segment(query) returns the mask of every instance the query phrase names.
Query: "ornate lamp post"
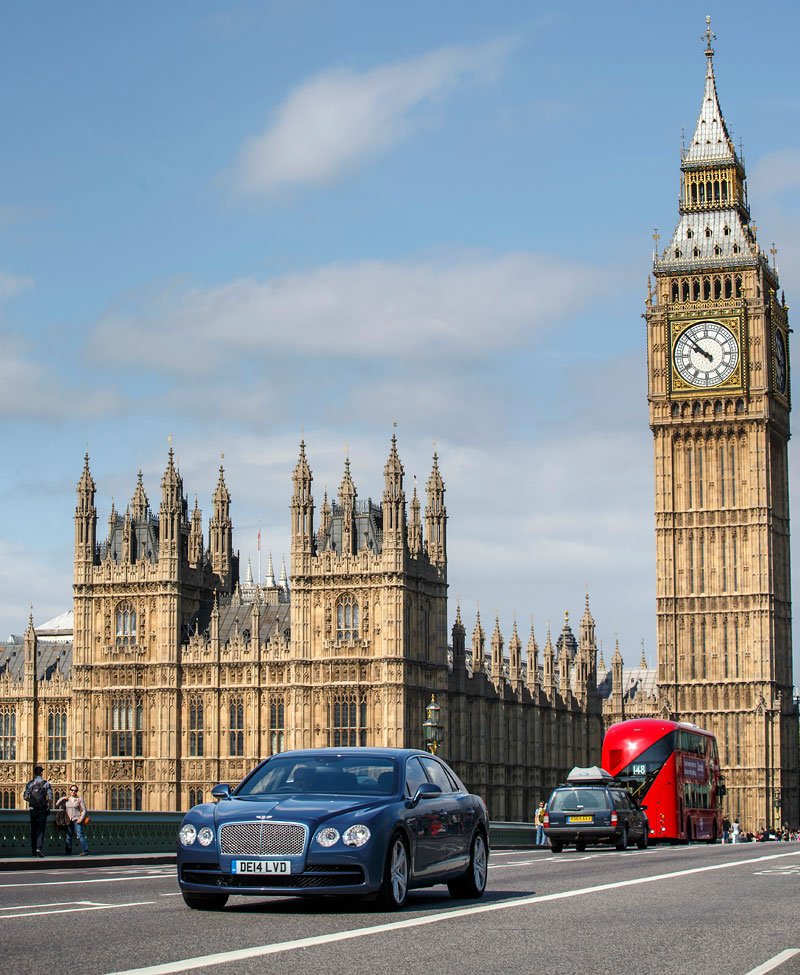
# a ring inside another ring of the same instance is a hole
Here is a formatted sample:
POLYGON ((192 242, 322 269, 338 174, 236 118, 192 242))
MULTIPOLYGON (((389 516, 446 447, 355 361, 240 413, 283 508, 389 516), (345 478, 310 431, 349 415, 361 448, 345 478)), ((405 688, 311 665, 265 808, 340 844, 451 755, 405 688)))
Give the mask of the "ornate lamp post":
POLYGON ((423 733, 423 739, 426 749, 433 754, 437 753, 438 747, 442 742, 444 735, 444 727, 439 721, 441 710, 440 706, 436 702, 435 694, 432 694, 431 701, 426 708, 426 719, 423 723, 422 727, 423 733))

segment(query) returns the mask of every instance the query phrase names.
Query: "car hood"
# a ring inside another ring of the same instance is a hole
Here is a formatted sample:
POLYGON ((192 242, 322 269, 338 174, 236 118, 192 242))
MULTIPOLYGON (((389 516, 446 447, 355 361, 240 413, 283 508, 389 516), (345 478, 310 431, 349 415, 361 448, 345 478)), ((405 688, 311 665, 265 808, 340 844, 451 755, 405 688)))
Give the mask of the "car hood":
POLYGON ((373 799, 366 799, 362 797, 320 797, 292 795, 283 797, 243 798, 233 798, 217 803, 214 811, 215 821, 218 826, 230 822, 267 817, 276 821, 302 822, 319 824, 337 816, 362 810, 371 811, 389 804, 385 801, 377 802, 373 799))

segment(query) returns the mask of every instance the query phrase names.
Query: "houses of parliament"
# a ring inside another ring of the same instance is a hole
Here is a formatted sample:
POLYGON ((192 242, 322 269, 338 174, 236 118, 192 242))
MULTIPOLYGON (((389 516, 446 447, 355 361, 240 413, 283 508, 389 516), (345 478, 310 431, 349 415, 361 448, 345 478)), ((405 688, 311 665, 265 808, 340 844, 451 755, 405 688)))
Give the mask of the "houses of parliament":
POLYGON ((625 668, 617 646, 608 669, 598 648, 588 594, 576 635, 568 619, 539 646, 533 632, 502 634, 497 620, 487 634, 479 615, 467 626, 457 605, 449 625, 446 488, 435 453, 423 496, 408 496, 396 437, 389 443, 380 503, 360 499, 347 459, 336 498, 314 500, 312 466, 302 441, 292 477, 290 574, 242 582, 233 540, 231 497, 221 466, 207 526, 196 501, 192 511, 170 447, 155 510, 139 474, 124 513, 111 506, 106 531, 100 531, 89 456, 76 486, 73 613, 12 638, 0 646, 0 807, 17 808, 34 763, 42 763, 57 792, 76 780, 91 808, 179 810, 203 800, 217 781, 236 781, 264 756, 289 748, 356 745, 421 747, 426 704, 435 696, 444 726, 443 753, 472 790, 485 796, 493 820, 528 820, 537 800, 574 765, 598 764, 603 730, 609 722, 646 715, 693 722, 717 734, 727 788, 726 811, 748 827, 798 822, 798 715, 792 675, 788 460, 790 398, 788 314, 774 266, 760 248, 749 210, 744 163, 731 140, 718 100, 709 28, 702 104, 694 136, 680 157, 681 191, 677 227, 664 250, 656 253, 645 305, 649 412, 654 445, 658 668, 625 668))

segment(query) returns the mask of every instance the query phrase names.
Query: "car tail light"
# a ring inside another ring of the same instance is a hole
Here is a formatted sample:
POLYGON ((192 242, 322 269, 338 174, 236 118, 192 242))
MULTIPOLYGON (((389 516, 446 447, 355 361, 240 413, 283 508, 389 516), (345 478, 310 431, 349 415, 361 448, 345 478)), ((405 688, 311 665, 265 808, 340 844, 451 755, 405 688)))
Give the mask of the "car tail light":
POLYGON ((549 813, 545 811, 543 823, 544 827, 549 827, 549 813))
POLYGON ((610 821, 612 826, 616 826, 618 823, 618 816, 616 811, 612 811, 611 814, 610 821))

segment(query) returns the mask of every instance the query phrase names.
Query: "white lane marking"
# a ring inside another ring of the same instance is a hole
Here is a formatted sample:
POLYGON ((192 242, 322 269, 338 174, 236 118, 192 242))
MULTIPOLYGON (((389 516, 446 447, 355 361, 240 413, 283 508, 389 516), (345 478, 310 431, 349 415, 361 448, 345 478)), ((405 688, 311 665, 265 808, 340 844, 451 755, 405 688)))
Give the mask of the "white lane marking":
POLYGON ((182 896, 182 891, 177 891, 179 892, 162 893, 158 896, 167 897, 171 897, 182 896))
POLYGON ((70 886, 86 884, 108 883, 119 882, 130 882, 138 880, 153 879, 166 879, 177 880, 176 872, 173 871, 168 874, 158 875, 150 875, 146 877, 131 877, 93 878, 77 880, 38 881, 20 884, 14 886, 18 888, 26 888, 44 886, 70 886))
POLYGON ((108 975, 168 975, 301 949, 340 942, 401 929, 413 928, 445 921, 503 910, 513 909, 616 889, 667 880, 792 856, 800 856, 799 850, 794 853, 752 858, 671 872, 647 877, 614 882, 581 889, 575 889, 547 895, 535 895, 465 908, 457 908, 442 912, 367 927, 336 932, 289 941, 223 952, 133 969, 116 971, 108 975))
POLYGON ((800 948, 787 949, 760 965, 750 971, 745 975, 765 975, 796 955, 800 954, 800 948))
POLYGON ((82 905, 94 905, 98 902, 84 901, 72 901, 68 902, 57 902, 38 904, 34 905, 28 904, 13 906, 5 906, 0 908, 0 912, 28 910, 33 906, 37 908, 42 908, 63 906, 67 906, 71 904, 82 905))
POLYGON ((73 907, 66 906, 62 909, 50 910, 30 910, 24 913, 5 914, 4 909, 0 909, 0 920, 12 920, 18 918, 90 911, 105 910, 129 907, 151 905, 157 902, 147 901, 143 902, 133 902, 118 904, 91 904, 91 902, 66 902, 69 903, 85 903, 91 906, 73 907))

